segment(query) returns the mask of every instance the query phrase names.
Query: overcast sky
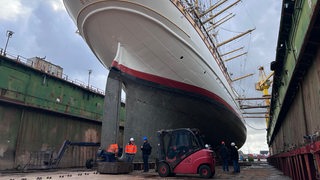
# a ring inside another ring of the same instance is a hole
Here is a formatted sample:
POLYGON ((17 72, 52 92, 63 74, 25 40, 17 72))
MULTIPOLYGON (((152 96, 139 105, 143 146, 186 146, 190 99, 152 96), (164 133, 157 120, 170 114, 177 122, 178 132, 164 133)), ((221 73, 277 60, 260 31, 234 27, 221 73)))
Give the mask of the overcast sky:
MULTIPOLYGON (((6 34, 7 30, 15 31, 8 44, 7 53, 14 55, 20 55, 26 58, 37 57, 46 57, 46 60, 58 65, 62 67, 69 78, 78 80, 86 84, 88 83, 88 71, 92 70, 90 84, 104 91, 108 72, 99 62, 83 40, 79 35, 75 33, 77 29, 65 9, 61 0, 32 0, 28 1, 18 0, 0 0, 1 11, 0 12, 0 48, 4 48, 7 39, 6 34)), ((258 66, 264 66, 267 74, 270 73, 269 63, 274 60, 277 40, 278 36, 281 7, 281 0, 242 0, 242 2, 230 11, 236 13, 236 17, 227 23, 220 26, 217 30, 220 41, 224 41, 230 36, 234 36, 249 29, 257 28, 253 33, 225 46, 220 49, 221 52, 226 52, 241 46, 245 46, 244 51, 248 52, 248 54, 225 64, 232 75, 232 79, 250 73, 255 73, 255 75, 243 80, 234 83, 234 87, 241 96, 250 97, 260 97, 263 93, 255 91, 254 84, 258 79, 258 66)), ((246 144, 240 149, 246 153, 257 153, 261 150, 267 150, 265 123, 265 119, 246 119, 248 133, 246 144)))

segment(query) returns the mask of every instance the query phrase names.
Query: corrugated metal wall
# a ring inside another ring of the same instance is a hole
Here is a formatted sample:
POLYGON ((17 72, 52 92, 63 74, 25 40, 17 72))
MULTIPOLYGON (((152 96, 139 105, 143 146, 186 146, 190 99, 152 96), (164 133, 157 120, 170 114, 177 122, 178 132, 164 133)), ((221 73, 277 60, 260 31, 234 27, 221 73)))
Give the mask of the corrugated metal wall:
POLYGON ((318 49, 318 53, 315 60, 314 64, 311 67, 308 73, 307 73, 303 82, 303 93, 305 110, 306 114, 306 118, 308 129, 308 134, 314 133, 320 131, 320 49, 318 49))
POLYGON ((8 104, 1 104, 0 102, 0 169, 11 168, 16 167, 14 166, 15 158, 15 153, 18 135, 20 124, 21 110, 12 107, 7 105, 8 104))
MULTIPOLYGON (((65 140, 69 140, 73 142, 100 142, 101 123, 99 122, 85 120, 68 116, 63 116, 59 114, 46 111, 24 108, 26 107, 13 106, 7 103, 0 103, 0 170, 8 169, 21 168, 25 167, 28 163, 33 165, 37 159, 31 155, 46 151, 53 151, 54 158, 65 140)), ((60 163, 59 167, 75 167, 84 166, 87 159, 94 158, 98 147, 83 147, 73 146, 68 148, 60 163)))

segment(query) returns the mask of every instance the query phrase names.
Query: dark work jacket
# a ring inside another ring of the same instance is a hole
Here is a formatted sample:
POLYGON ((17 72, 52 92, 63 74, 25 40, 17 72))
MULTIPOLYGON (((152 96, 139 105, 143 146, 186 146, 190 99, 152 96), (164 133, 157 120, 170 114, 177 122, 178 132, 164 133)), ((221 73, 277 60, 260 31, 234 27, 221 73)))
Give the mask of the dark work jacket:
POLYGON ((151 153, 152 148, 150 144, 151 143, 145 142, 144 143, 142 146, 141 151, 142 149, 142 154, 145 155, 150 155, 151 153))
POLYGON ((231 160, 235 160, 238 161, 239 157, 238 150, 233 146, 231 146, 231 160))
POLYGON ((220 150, 220 155, 222 159, 228 159, 229 158, 229 154, 228 149, 224 144, 222 144, 220 150))

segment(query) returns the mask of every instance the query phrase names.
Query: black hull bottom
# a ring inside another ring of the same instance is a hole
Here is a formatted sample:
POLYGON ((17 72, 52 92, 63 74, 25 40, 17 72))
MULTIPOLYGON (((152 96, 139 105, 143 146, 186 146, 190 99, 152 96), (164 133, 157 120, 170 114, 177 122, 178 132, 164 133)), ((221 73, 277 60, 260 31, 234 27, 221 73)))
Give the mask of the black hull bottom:
MULTIPOLYGON (((246 129, 240 118, 233 112, 219 103, 209 98, 196 94, 162 86, 162 85, 143 80, 123 73, 115 69, 111 69, 108 79, 106 100, 107 108, 105 114, 102 131, 102 143, 108 144, 115 140, 112 136, 117 135, 113 133, 115 126, 109 124, 115 118, 114 107, 110 101, 115 103, 111 92, 114 87, 110 81, 123 83, 126 91, 126 119, 124 123, 124 143, 131 137, 135 137, 138 148, 142 142, 142 137, 146 135, 154 148, 153 155, 155 158, 157 142, 156 132, 161 129, 188 128, 199 128, 204 135, 205 143, 210 144, 214 149, 218 147, 222 140, 229 144, 234 141, 239 148, 245 143, 246 137, 246 129), (106 134, 104 131, 108 131, 106 134)), ((136 155, 140 156, 140 152, 136 155)))

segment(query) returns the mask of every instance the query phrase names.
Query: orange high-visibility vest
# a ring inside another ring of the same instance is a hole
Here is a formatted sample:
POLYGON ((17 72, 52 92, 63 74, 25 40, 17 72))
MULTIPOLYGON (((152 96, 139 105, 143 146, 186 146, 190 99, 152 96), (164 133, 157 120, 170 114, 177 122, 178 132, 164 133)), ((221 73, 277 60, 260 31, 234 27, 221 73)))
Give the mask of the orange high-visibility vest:
POLYGON ((116 144, 110 144, 107 150, 107 152, 113 153, 117 154, 118 152, 118 145, 116 144))
POLYGON ((134 154, 136 154, 137 150, 137 146, 134 144, 127 144, 125 148, 125 153, 134 154))

